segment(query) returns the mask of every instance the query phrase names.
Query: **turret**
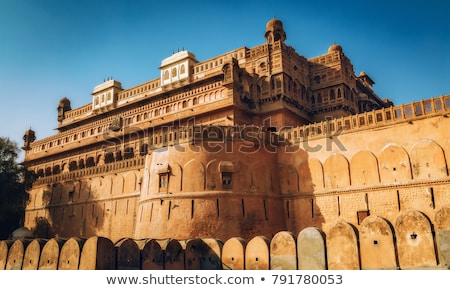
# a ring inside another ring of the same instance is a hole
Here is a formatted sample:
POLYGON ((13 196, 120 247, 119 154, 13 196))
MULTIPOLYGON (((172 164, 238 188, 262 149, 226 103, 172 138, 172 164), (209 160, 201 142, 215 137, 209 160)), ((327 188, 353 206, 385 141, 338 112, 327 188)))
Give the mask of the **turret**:
POLYGON ((61 123, 64 119, 64 113, 67 111, 71 110, 70 100, 65 97, 60 100, 57 108, 58 114, 58 122, 61 123))
POLYGON ((35 132, 30 128, 30 129, 26 131, 23 137, 24 143, 24 144, 21 148, 24 150, 28 150, 31 148, 30 144, 36 140, 35 132))
POLYGON ((266 43, 271 44, 279 40, 281 40, 281 42, 284 42, 286 38, 286 34, 283 28, 283 23, 279 20, 274 18, 274 19, 269 20, 266 25, 266 31, 265 33, 266 43))

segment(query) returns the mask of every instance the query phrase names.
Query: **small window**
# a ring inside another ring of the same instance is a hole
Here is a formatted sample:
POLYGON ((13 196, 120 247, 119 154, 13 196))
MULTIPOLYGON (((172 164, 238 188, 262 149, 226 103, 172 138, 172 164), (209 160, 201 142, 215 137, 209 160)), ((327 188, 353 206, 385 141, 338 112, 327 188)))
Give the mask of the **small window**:
POLYGON ((223 172, 222 175, 222 184, 223 188, 231 188, 232 184, 232 173, 230 172, 223 172))
POLYGON ((166 173, 161 173, 159 176, 159 185, 160 191, 164 189, 167 189, 168 183, 168 174, 166 173))

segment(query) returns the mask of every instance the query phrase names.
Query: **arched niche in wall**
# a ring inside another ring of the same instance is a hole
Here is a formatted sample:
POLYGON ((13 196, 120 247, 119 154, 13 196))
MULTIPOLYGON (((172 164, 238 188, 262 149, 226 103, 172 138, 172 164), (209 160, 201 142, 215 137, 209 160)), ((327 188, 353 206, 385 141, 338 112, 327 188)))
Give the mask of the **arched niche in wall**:
POLYGON ((372 152, 368 151, 360 151, 352 157, 350 164, 350 168, 351 178, 352 185, 371 185, 378 184, 380 180, 378 166, 378 162, 375 156, 372 152))
POLYGON ((337 153, 333 153, 332 155, 328 157, 324 163, 324 180, 326 188, 339 188, 346 187, 350 186, 350 179, 349 164, 347 159, 342 155, 337 153))
POLYGON ((291 165, 287 164, 280 164, 278 170, 279 168, 279 176, 280 180, 281 192, 284 194, 291 194, 299 192, 299 176, 297 171, 296 168, 291 165))
POLYGON ((407 181, 411 180, 411 169, 409 157, 406 151, 401 147, 395 144, 389 144, 383 148, 381 152, 378 157, 379 164, 380 178, 381 182, 384 183, 398 182, 407 181))
POLYGON ((124 178, 121 173, 117 173, 117 175, 113 178, 112 187, 112 194, 115 195, 122 195, 124 191, 124 178))
POLYGON ((401 212, 396 219, 394 226, 397 240, 397 245, 400 268, 405 269, 423 266, 437 266, 435 246, 431 224, 428 217, 416 210, 410 210, 405 212, 401 212))
POLYGON ((323 166, 321 162, 317 159, 313 158, 309 158, 304 162, 300 164, 299 172, 300 186, 300 192, 307 193, 311 193, 317 190, 322 190, 324 187, 323 166))
POLYGON ((339 221, 328 231, 326 240, 327 252, 328 269, 333 270, 360 270, 360 263, 357 232, 352 225, 346 222, 339 221))
POLYGON ((397 269, 397 262, 395 244, 395 236, 392 225, 385 219, 375 215, 370 215, 362 221, 359 230, 361 265, 362 269, 376 270, 377 269, 397 269))
POLYGON ((447 175, 447 166, 445 158, 443 149, 435 142, 431 140, 422 140, 414 145, 410 151, 410 155, 412 167, 412 171, 414 179, 419 180, 434 179, 445 178, 447 175))
POLYGON ((183 172, 182 184, 184 192, 194 192, 203 191, 205 188, 205 169, 203 164, 199 160, 192 159, 184 165, 183 172))

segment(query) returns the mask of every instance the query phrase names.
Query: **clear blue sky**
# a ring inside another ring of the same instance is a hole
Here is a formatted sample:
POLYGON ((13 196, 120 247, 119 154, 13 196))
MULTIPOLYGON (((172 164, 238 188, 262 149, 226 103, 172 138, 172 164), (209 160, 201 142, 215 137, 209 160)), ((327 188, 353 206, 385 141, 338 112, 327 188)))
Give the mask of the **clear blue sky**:
POLYGON ((450 1, 318 1, 287 0, 269 1, 172 1, 23 0, 0 0, 0 136, 10 138, 22 145, 23 132, 31 127, 40 139, 56 133, 57 121, 56 108, 61 97, 67 96, 75 108, 91 102, 91 93, 94 87, 110 76, 121 82, 125 89, 159 77, 159 66, 162 60, 179 49, 190 50, 200 62, 242 46, 252 47, 265 42, 264 35, 266 22, 274 17, 282 21, 287 35, 286 43, 295 48, 298 53, 308 58, 323 54, 334 41, 342 46, 345 54, 351 59, 357 75, 361 71, 368 73, 375 82, 374 90, 382 98, 390 98, 397 105, 450 93, 450 1))

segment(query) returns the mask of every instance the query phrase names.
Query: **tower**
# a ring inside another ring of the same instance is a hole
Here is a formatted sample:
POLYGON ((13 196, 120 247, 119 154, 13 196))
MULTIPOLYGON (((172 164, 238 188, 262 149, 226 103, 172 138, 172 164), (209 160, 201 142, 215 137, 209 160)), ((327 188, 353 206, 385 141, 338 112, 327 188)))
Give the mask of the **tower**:
POLYGON ((67 98, 65 97, 60 100, 57 108, 58 114, 58 122, 61 123, 64 119, 64 113, 67 111, 71 110, 70 100, 67 98))
POLYGON ((277 41, 280 40, 282 41, 280 42, 284 42, 286 38, 286 34, 283 28, 283 23, 279 20, 274 18, 274 19, 269 20, 266 25, 266 29, 265 36, 267 45, 268 44, 272 44, 277 41))
POLYGON ((35 132, 30 128, 30 129, 26 131, 23 137, 24 143, 24 144, 21 148, 24 150, 28 150, 31 148, 30 144, 36 140, 35 132))

